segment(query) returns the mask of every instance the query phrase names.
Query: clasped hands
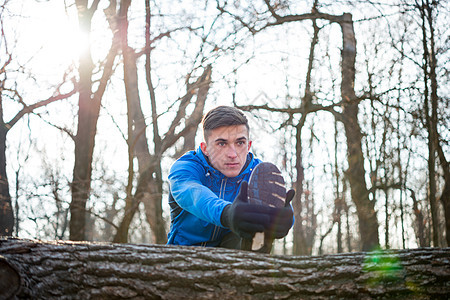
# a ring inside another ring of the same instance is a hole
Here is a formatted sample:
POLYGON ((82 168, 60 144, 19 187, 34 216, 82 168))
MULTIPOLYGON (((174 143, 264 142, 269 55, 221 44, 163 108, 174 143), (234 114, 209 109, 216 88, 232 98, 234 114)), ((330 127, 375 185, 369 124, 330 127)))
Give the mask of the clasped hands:
POLYGON ((293 221, 293 211, 290 203, 295 194, 295 190, 289 190, 286 194, 285 203, 285 207, 273 207, 264 205, 248 203, 247 192, 248 182, 242 182, 240 190, 233 203, 226 206, 223 211, 221 217, 221 223, 242 238, 252 239, 256 232, 263 232, 270 235, 276 239, 282 238, 286 236, 292 225, 293 221))

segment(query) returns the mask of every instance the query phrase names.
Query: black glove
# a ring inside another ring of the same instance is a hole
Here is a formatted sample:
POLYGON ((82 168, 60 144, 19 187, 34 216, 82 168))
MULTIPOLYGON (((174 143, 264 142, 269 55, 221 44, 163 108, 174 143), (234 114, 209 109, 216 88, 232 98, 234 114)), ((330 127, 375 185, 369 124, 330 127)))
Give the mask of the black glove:
POLYGON ((250 204, 247 200, 247 196, 248 182, 243 181, 239 192, 232 204, 226 206, 223 211, 221 217, 221 221, 222 225, 228 228, 242 238, 252 239, 256 232, 263 232, 272 227, 273 221, 276 216, 272 207, 256 204, 250 204))
POLYGON ((293 211, 290 203, 293 198, 295 194, 295 191, 291 189, 286 194, 285 202, 285 206, 281 208, 274 208, 271 214, 271 218, 269 230, 264 232, 268 234, 273 238, 278 239, 285 237, 289 231, 292 226, 293 222, 293 211))

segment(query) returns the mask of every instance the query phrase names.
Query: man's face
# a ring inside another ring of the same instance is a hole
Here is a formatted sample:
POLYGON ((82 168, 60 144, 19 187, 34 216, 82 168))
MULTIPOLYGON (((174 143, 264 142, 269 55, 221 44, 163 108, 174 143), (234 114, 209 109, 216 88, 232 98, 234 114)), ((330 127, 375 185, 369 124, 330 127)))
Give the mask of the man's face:
POLYGON ((247 128, 245 125, 234 125, 230 126, 226 126, 217 128, 210 131, 206 142, 201 142, 201 149, 206 156, 207 155, 212 166, 223 174, 228 177, 233 177, 238 176, 246 161, 247 155, 249 152, 251 145, 247 128))

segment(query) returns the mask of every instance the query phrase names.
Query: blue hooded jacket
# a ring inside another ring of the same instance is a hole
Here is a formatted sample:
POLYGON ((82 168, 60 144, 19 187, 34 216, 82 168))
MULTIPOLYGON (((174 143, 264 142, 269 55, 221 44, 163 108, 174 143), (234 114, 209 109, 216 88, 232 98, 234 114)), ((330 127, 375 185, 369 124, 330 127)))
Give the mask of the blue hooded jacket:
POLYGON ((172 166, 168 177, 170 185, 169 203, 171 210, 171 224, 168 236, 168 244, 183 245, 209 246, 214 247, 219 245, 223 237, 231 231, 221 225, 220 218, 224 207, 232 202, 237 195, 242 181, 248 181, 252 171, 261 161, 251 153, 247 154, 247 161, 239 175, 231 178, 227 177, 210 165, 200 148, 195 151, 189 151, 177 160, 172 166))

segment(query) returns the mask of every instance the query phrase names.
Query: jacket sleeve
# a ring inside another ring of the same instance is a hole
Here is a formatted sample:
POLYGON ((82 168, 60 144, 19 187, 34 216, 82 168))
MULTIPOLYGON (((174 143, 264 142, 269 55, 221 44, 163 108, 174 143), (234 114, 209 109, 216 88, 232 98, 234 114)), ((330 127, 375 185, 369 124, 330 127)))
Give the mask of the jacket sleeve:
POLYGON ((202 179, 205 177, 203 167, 195 162, 187 160, 178 160, 172 166, 168 177, 172 196, 181 208, 201 219, 212 224, 223 227, 220 221, 221 214, 225 206, 230 203, 222 199, 221 199, 202 183, 202 179))

